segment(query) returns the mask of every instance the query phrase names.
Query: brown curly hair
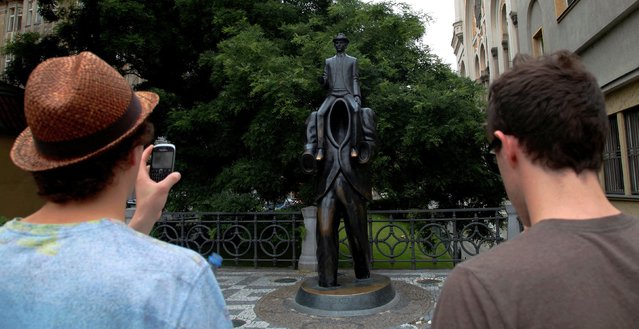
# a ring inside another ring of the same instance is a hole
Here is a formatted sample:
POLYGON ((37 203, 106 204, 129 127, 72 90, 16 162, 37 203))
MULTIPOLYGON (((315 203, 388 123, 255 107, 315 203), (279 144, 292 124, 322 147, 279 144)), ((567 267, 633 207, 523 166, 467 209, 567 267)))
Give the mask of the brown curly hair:
POLYGON ((89 159, 72 165, 39 172, 32 172, 38 189, 38 194, 46 200, 54 203, 63 204, 73 201, 85 201, 94 198, 109 185, 113 182, 115 168, 123 166, 131 149, 139 145, 149 145, 154 137, 154 125, 146 120, 136 130, 133 134, 105 152, 89 159))

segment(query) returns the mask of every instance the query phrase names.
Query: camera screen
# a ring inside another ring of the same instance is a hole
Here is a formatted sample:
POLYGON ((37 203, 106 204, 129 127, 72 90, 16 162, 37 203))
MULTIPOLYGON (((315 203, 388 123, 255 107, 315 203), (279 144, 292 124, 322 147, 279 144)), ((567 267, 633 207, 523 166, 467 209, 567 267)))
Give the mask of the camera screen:
POLYGON ((155 152, 153 153, 152 162, 151 166, 154 168, 172 168, 173 152, 170 151, 164 152, 159 151, 161 152, 155 152))

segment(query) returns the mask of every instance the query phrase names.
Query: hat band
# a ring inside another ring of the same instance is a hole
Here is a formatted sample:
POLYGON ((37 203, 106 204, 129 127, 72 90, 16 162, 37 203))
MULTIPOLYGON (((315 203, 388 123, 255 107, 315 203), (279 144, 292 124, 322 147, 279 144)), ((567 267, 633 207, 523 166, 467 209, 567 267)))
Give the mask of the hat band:
POLYGON ((98 150, 112 142, 128 131, 139 118, 141 111, 140 104, 138 98, 133 94, 131 101, 125 113, 117 120, 109 126, 93 134, 72 140, 51 142, 41 141, 34 137, 34 144, 39 153, 46 157, 62 159, 83 156, 98 150))

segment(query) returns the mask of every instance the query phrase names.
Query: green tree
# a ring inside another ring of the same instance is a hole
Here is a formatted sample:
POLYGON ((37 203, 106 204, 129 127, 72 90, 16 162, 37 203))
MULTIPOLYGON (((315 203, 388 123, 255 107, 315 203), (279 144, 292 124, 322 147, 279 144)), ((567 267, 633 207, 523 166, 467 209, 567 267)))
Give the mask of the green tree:
POLYGON ((18 34, 14 40, 8 43, 3 52, 13 55, 14 59, 8 63, 2 78, 9 83, 18 86, 23 86, 26 82, 31 71, 41 62, 45 59, 51 57, 68 55, 68 50, 60 46, 60 39, 55 35, 49 35, 41 37, 38 33, 30 32, 28 33, 18 34))
POLYGON ((407 5, 391 2, 371 4, 356 0, 283 0, 174 0, 145 1, 141 0, 83 0, 80 6, 54 6, 54 0, 40 0, 43 17, 60 20, 49 42, 56 47, 41 45, 46 38, 29 37, 6 48, 20 63, 21 74, 6 73, 10 81, 24 84, 26 73, 42 59, 64 52, 91 50, 126 73, 135 73, 146 80, 138 88, 151 89, 161 94, 161 102, 152 117, 158 132, 176 144, 178 151, 177 169, 183 173, 183 181, 177 186, 171 199, 172 209, 217 210, 220 204, 237 204, 230 201, 235 196, 254 211, 260 203, 245 200, 275 201, 294 191, 308 203, 312 203, 311 178, 300 171, 299 158, 304 142, 305 120, 309 113, 320 105, 325 95, 316 81, 322 70, 324 59, 333 55, 332 37, 342 31, 352 40, 347 52, 359 59, 363 104, 373 109, 378 117, 379 149, 372 166, 374 189, 384 197, 373 206, 386 208, 425 207, 434 201, 442 207, 495 205, 504 195, 498 176, 488 170, 484 157, 483 109, 483 87, 456 75, 424 46, 419 43, 430 17, 411 10, 407 5))

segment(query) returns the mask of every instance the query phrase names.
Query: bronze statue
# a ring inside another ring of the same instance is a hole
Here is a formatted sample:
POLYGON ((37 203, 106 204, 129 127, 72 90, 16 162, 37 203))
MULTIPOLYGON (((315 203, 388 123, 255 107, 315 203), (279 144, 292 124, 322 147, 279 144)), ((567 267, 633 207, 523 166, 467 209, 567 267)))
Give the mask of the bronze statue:
POLYGON ((302 158, 302 168, 308 173, 317 173, 317 240, 318 284, 323 287, 337 287, 338 249, 338 233, 339 221, 343 218, 354 265, 355 278, 367 280, 370 276, 370 248, 368 240, 366 203, 371 200, 371 188, 370 179, 366 165, 372 157, 375 145, 375 114, 370 108, 361 108, 361 101, 356 58, 346 55, 345 51, 349 40, 341 32, 333 40, 337 52, 336 56, 326 59, 323 77, 319 78, 320 83, 328 88, 329 92, 326 98, 318 110, 311 113, 307 121, 307 142, 302 158))

